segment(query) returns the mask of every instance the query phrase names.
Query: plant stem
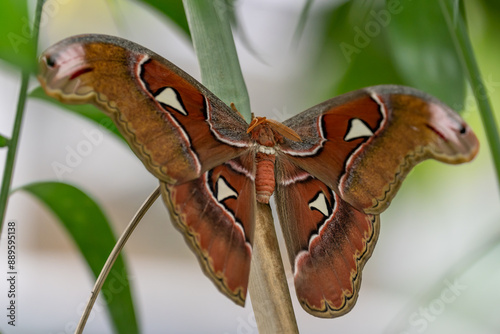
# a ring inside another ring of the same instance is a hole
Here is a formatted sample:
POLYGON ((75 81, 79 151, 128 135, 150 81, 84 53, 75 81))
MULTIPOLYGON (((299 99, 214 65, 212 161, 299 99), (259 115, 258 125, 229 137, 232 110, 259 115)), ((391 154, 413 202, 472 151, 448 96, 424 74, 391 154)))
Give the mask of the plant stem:
POLYGON ((134 230, 145 214, 156 200, 161 192, 158 186, 149 196, 141 206, 125 229, 111 252, 98 277, 93 288, 88 302, 75 331, 75 334, 81 334, 85 327, 88 318, 92 310, 94 304, 103 285, 111 270, 114 263, 134 230))
MULTIPOLYGON (((13 171, 15 164, 18 143, 24 112, 30 75, 29 70, 23 70, 21 74, 21 84, 18 99, 15 118, 11 137, 8 143, 7 149, 8 149, 0 193, 0 231, 2 230, 3 222, 5 217, 12 180, 13 171)), ((35 61, 37 50, 40 20, 43 7, 45 0, 38 0, 36 5, 35 20, 33 26, 31 42, 35 44, 33 59, 35 61)))
POLYGON ((23 71, 21 78, 21 85, 17 105, 16 115, 12 132, 12 136, 9 141, 7 154, 1 188, 0 197, 0 229, 1 231, 5 215, 12 181, 13 169, 15 164, 18 142, 23 117, 30 74, 26 71, 23 71))
MULTIPOLYGON (((454 39, 457 51, 461 58, 465 72, 467 76, 477 103, 485 132, 489 145, 493 161, 495 166, 498 184, 500 190, 500 140, 499 133, 496 122, 488 95, 488 89, 482 79, 480 70, 476 60, 465 22, 465 16, 462 11, 461 15, 454 15, 453 6, 452 1, 446 0, 440 0, 441 7, 451 33, 454 39)), ((463 5, 460 9, 463 11, 463 5)))
POLYGON ((254 311, 259 333, 276 333, 291 334, 298 333, 298 329, 295 317, 279 247, 272 216, 271 208, 267 205, 261 203, 257 203, 257 208, 256 223, 251 268, 249 287, 249 291, 254 311))

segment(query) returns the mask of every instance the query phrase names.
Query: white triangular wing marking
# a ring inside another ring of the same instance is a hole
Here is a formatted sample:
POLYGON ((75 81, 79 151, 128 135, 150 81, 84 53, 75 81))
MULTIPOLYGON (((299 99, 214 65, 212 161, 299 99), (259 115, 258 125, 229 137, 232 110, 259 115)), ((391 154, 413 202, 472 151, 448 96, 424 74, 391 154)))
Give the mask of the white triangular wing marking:
POLYGON ((309 203, 309 207, 311 210, 315 209, 322 213, 325 217, 329 215, 329 210, 330 212, 326 198, 323 192, 319 192, 315 199, 309 203))
POLYGON ((187 111, 184 108, 181 102, 177 93, 174 89, 170 87, 166 87, 161 93, 155 96, 155 99, 160 102, 164 104, 173 108, 178 111, 182 114, 186 116, 188 115, 187 111))
POLYGON ((227 183, 225 179, 221 177, 217 180, 217 202, 221 202, 228 198, 232 197, 236 198, 238 197, 238 193, 233 190, 227 183))
POLYGON ((348 129, 346 134, 344 138, 345 141, 349 141, 355 139, 363 137, 369 137, 373 135, 372 131, 362 120, 358 118, 355 118, 350 120, 348 129))

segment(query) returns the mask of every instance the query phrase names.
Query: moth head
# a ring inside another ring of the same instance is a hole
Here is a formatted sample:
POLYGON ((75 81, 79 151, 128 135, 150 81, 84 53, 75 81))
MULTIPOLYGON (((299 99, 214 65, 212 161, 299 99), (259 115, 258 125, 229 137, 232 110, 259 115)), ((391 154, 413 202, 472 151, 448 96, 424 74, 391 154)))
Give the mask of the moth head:
POLYGON ((254 117, 247 130, 247 133, 251 133, 253 139, 260 143, 259 144, 267 146, 273 146, 277 143, 283 142, 283 137, 293 141, 301 141, 300 137, 295 131, 281 123, 275 120, 264 117, 254 117), (264 142, 268 143, 270 144, 265 144, 264 142))

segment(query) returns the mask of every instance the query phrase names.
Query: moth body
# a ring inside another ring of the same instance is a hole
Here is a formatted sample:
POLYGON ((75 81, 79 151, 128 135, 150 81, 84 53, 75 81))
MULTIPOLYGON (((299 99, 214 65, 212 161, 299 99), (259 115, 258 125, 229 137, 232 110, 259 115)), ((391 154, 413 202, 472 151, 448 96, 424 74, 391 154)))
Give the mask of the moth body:
POLYGON ((257 144, 256 160, 255 183, 256 195, 256 199, 258 202, 267 204, 275 189, 275 163, 276 145, 284 140, 276 128, 282 123, 274 123, 264 117, 255 117, 252 121, 247 131, 250 133, 251 137, 257 144))
POLYGON ((274 154, 268 154, 257 152, 256 157, 256 174, 255 179, 256 199, 258 202, 268 204, 269 200, 275 189, 275 174, 274 176, 275 158, 276 158, 274 154))

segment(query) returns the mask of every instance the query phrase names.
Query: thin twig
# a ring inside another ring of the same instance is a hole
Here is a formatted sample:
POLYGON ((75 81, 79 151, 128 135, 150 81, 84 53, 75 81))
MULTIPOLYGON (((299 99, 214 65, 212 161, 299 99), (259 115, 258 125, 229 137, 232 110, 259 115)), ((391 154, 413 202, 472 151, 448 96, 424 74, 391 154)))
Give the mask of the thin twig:
POLYGON ((142 218, 161 193, 158 186, 149 196, 139 209, 122 234, 111 252, 98 277, 93 288, 88 302, 83 314, 75 331, 75 334, 81 334, 84 328, 91 311, 101 289, 106 279, 109 274, 114 263, 123 248, 134 230, 142 218))

